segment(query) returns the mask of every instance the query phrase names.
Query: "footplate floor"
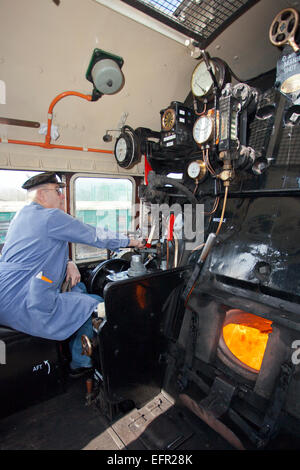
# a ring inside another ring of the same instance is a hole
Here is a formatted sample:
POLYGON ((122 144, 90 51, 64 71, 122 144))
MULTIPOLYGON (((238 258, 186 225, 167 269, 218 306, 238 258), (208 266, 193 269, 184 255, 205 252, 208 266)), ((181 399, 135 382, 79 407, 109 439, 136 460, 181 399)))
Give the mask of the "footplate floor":
POLYGON ((135 409, 111 425, 107 430, 119 449, 138 450, 190 450, 205 449, 209 450, 222 449, 231 449, 232 447, 207 426, 196 418, 186 409, 174 405, 171 398, 162 392, 158 395, 141 409, 135 409))

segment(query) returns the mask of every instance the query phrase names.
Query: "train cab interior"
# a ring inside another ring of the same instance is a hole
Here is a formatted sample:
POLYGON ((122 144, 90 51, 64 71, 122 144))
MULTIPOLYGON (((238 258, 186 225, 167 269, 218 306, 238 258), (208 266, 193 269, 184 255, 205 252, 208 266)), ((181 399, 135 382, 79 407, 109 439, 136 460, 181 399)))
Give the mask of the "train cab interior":
POLYGON ((82 336, 82 354, 90 357, 93 365, 90 375, 74 381, 68 375, 69 360, 68 340, 56 341, 26 334, 1 324, 1 296, 0 305, 0 450, 81 450, 189 452, 200 450, 299 450, 300 438, 300 252, 298 243, 300 230, 300 0, 1 0, 0 105, 0 253, 5 242, 7 230, 16 213, 26 204, 26 191, 20 188, 26 179, 44 171, 55 172, 65 185, 65 211, 88 225, 105 227, 145 241, 142 249, 124 248, 117 252, 77 243, 69 243, 69 258, 76 263, 88 293, 102 296, 104 301, 93 316, 93 337, 82 336))

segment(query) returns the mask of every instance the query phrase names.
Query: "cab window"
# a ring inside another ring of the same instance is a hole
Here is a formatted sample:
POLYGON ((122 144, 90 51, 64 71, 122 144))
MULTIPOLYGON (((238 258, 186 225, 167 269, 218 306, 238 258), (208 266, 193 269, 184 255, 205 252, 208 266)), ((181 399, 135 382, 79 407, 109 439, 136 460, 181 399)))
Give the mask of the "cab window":
MULTIPOLYGON (((126 233, 131 230, 132 216, 132 211, 134 192, 134 180, 127 178, 101 177, 87 176, 76 176, 71 183, 71 192, 73 195, 73 203, 72 214, 81 221, 95 227, 99 226, 106 228, 115 232, 126 233)), ((107 258, 107 250, 102 250, 91 246, 80 244, 74 244, 73 249, 73 260, 80 261, 103 258, 107 258)))
POLYGON ((13 170, 0 170, 0 251, 1 253, 5 239, 9 224, 16 213, 18 211, 25 205, 27 200, 26 191, 21 188, 22 184, 29 178, 40 172, 21 171, 13 170))

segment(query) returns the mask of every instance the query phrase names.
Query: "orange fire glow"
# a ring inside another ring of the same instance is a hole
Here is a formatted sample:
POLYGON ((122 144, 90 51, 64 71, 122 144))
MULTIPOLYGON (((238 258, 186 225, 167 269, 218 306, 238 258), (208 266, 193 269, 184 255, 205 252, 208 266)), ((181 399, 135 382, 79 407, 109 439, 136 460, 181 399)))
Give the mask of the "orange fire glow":
POLYGON ((226 324, 223 328, 223 336, 226 344, 234 356, 238 358, 241 362, 258 371, 260 370, 267 343, 268 339, 268 335, 272 330, 270 326, 271 322, 264 320, 264 328, 255 328, 254 325, 250 326, 251 322, 245 322, 249 324, 243 324, 240 322, 226 324))

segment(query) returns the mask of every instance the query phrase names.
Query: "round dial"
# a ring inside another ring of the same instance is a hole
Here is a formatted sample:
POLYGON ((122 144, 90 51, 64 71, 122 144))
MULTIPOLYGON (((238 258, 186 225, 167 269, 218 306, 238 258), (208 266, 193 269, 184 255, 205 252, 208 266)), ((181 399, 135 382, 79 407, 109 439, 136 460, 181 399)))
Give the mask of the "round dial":
POLYGON ((188 165, 187 169, 187 173, 190 178, 194 179, 203 180, 207 173, 207 169, 205 163, 201 160, 196 160, 198 161, 193 161, 188 165))
POLYGON ((138 156, 133 134, 126 131, 123 131, 118 138, 115 145, 114 151, 114 155, 119 166, 124 167, 122 168, 127 168, 132 165, 136 162, 138 156))
MULTIPOLYGON (((194 70, 192 75, 191 82, 191 89, 194 96, 198 97, 202 97, 210 93, 213 86, 213 81, 211 76, 207 68, 204 59, 198 63, 198 64, 194 70)), ((215 68, 214 64, 211 60, 210 63, 213 72, 215 75, 215 68)))
POLYGON ((121 137, 117 140, 115 148, 115 156, 118 162, 123 162, 125 159, 127 154, 128 148, 128 144, 125 138, 126 137, 121 137))
POLYGON ((175 123, 176 119, 176 117, 174 109, 170 109, 172 108, 165 110, 165 111, 162 116, 162 122, 161 120, 162 125, 162 129, 168 131, 172 129, 175 123))
POLYGON ((196 121, 193 128, 193 137, 197 144, 202 144, 206 142, 212 137, 213 131, 213 120, 209 117, 205 115, 204 115, 200 117, 196 120, 196 121))

